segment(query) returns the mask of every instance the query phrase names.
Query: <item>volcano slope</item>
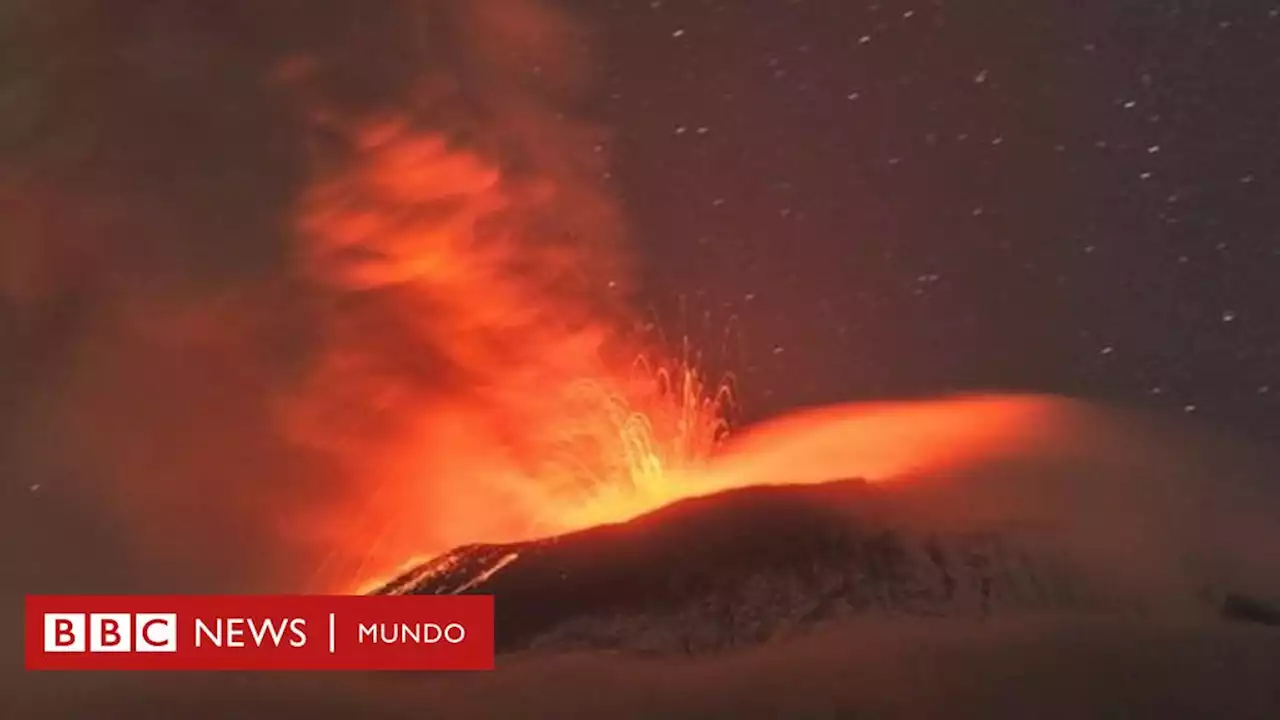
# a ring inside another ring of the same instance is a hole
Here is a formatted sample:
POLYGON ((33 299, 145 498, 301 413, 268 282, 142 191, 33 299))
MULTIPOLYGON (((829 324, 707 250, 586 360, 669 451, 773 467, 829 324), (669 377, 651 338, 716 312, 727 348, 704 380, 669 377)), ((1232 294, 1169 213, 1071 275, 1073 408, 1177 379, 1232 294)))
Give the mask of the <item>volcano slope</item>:
MULTIPOLYGON (((0 718, 423 718, 782 718, 1280 718, 1280 630, 1255 621, 1274 617, 1259 600, 1280 596, 1280 511, 1274 454, 1109 409, 1056 405, 1030 436, 1002 439, 995 456, 895 479, 850 470, 829 477, 874 477, 871 483, 751 487, 674 504, 635 521, 521 545, 462 548, 393 582, 384 592, 494 592, 504 649, 548 648, 503 654, 494 673, 291 674, 23 674, 15 652, 0 662, 0 718), (591 651, 591 647, 666 649, 659 654, 591 651), (873 550, 898 544, 891 563, 873 550), (994 560, 970 564, 964 550, 994 560), (1224 622, 1224 611, 1256 622, 1224 622), (794 642, 755 642, 791 635, 794 642)), ((181 579, 139 559, 136 572, 99 552, 115 536, 88 523, 76 505, 0 503, 0 516, 16 542, 0 543, 11 618, 20 618, 22 592, 172 592, 181 579)), ((779 482, 806 456, 788 447, 781 461, 757 464, 746 450, 736 460, 779 482)), ((845 449, 859 453, 870 445, 836 438, 827 467, 846 466, 845 449)), ((21 624, 11 621, 0 634, 19 648, 21 624)), ((927 433, 908 440, 924 447, 947 440, 927 433)))
POLYGON ((1090 556, 1031 525, 922 522, 913 494, 892 486, 853 480, 812 485, 756 486, 682 501, 628 522, 525 543, 464 546, 415 568, 379 589, 376 594, 493 594, 496 598, 497 641, 500 652, 534 649, 607 649, 696 654, 763 642, 809 631, 837 619, 931 618, 973 619, 1085 613, 1128 617, 1191 613, 1264 624, 1280 623, 1280 613, 1267 601, 1185 576, 1175 584, 1117 582, 1113 572, 1092 566, 1090 556))

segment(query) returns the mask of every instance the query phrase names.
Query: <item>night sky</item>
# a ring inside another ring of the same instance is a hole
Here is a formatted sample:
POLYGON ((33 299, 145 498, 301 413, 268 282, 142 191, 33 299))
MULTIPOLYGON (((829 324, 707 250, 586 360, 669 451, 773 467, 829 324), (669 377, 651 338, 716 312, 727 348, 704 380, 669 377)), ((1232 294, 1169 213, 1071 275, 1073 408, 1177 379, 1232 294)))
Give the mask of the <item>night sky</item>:
MULTIPOLYGON (((483 419, 476 433, 502 452, 540 434, 564 391, 595 369, 597 346, 573 335, 574 323, 596 329, 620 295, 676 348, 683 335, 710 374, 735 373, 746 422, 815 404, 993 390, 1049 392, 1148 408, 1273 443, 1280 438, 1280 210, 1280 4, 1097 0, 872 2, 800 0, 564 0, 571 23, 537 0, 434 0, 411 3, 221 0, 167 2, 0 3, 0 494, 0 508, 24 508, 12 522, 73 552, 135 535, 206 587, 244 574, 233 560, 278 545, 283 517, 324 509, 344 516, 368 495, 374 452, 427 454, 405 428, 457 422, 456 400, 483 419), (345 132, 389 114, 459 154, 502 168, 496 187, 510 211, 450 225, 476 185, 424 182, 405 196, 357 184, 321 207, 370 212, 394 231, 365 233, 346 260, 425 251, 432 262, 400 262, 385 287, 350 287, 314 270, 333 237, 299 222, 299 202, 336 167, 355 172, 370 157, 345 132), (500 271, 452 276, 432 251, 473 270, 479 225, 514 238, 500 271), (337 429, 298 443, 287 407, 312 406, 337 429), (368 442, 336 461, 351 436, 368 442)), ((404 478, 453 491, 458 473, 445 463, 404 478)), ((306 567, 310 546, 268 562, 256 571, 306 567)), ((23 550, 33 578, 47 564, 23 550)))
MULTIPOLYGON (((584 103, 551 103, 529 118, 502 108, 501 83, 476 82, 475 57, 491 57, 518 84, 560 72, 535 55, 452 36, 446 27, 420 37, 397 3, 355 11, 350 3, 206 3, 60 6, 1 5, 7 37, 0 63, 0 153, 11 170, 0 181, 27 193, 4 213, 0 284, 31 285, 60 273, 63 292, 87 307, 141 292, 151 307, 175 306, 289 274, 289 241, 280 229, 305 177, 306 132, 290 94, 265 79, 291 55, 322 58, 330 94, 363 111, 401 102, 415 78, 456 71, 462 93, 497 130, 460 125, 460 135, 516 135, 537 168, 554 172, 560 155, 597 153, 612 162, 575 191, 617 201, 638 275, 639 307, 672 342, 686 334, 712 372, 733 371, 749 419, 812 403, 990 389, 1046 391, 1150 406, 1269 438, 1280 437, 1280 252, 1274 203, 1280 178, 1280 6, 1273 2, 1192 3, 1167 0, 996 2, 857 2, 806 0, 567 0, 593 45, 578 59, 597 83, 584 103), (567 138, 553 118, 598 124, 604 137, 567 138), (24 270, 32 253, 44 253, 42 270, 24 270)), ((4 333, 39 357, 37 335, 70 337, 77 329, 53 327, 83 311, 3 306, 4 333)), ((0 354, 0 375, 44 361, 0 354)))
POLYGON ((738 372, 749 416, 809 403, 978 389, 1028 389, 1099 398, 1194 415, 1256 436, 1280 438, 1280 246, 1275 199, 1280 188, 1280 6, 1273 2, 1193 3, 1166 1, 921 2, 595 0, 576 3, 599 35, 604 88, 598 111, 614 132, 615 171, 606 179, 622 199, 643 269, 645 302, 669 334, 686 331, 707 354, 717 354, 725 327, 735 328, 724 365, 738 372))

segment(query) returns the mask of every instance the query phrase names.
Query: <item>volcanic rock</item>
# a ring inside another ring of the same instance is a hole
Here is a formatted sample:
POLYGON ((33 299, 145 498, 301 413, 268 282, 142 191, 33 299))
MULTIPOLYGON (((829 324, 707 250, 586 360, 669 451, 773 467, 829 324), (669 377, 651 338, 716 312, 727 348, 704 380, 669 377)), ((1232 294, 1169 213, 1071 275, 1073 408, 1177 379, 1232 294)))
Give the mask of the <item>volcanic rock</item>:
MULTIPOLYGON (((1140 613, 1148 611, 1148 599, 1121 595, 1093 581, 1087 571, 1028 532, 1011 528, 972 528, 942 532, 909 522, 882 489, 853 480, 803 486, 759 486, 681 501, 631 521, 528 542, 460 547, 399 576, 373 594, 489 594, 495 596, 497 646, 500 652, 540 648, 580 648, 699 653, 762 642, 800 632, 837 618, 939 617, 984 619, 990 616, 1064 611, 1140 613)), ((1268 604, 1229 594, 1225 600, 1209 601, 1225 618, 1273 623, 1280 614, 1268 604)), ((1187 588, 1202 604, 1210 597, 1205 588, 1187 588)))

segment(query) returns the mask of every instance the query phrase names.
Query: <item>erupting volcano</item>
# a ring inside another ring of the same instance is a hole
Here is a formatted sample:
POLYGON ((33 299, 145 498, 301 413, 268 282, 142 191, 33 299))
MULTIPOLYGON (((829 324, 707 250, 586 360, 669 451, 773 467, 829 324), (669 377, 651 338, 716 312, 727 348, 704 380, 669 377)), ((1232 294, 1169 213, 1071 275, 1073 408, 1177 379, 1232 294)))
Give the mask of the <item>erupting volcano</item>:
MULTIPOLYGON (((465 545, 409 569, 374 591, 380 594, 494 594, 498 602, 497 637, 500 650, 613 649, 699 654, 806 633, 831 620, 1023 618, 1086 616, 1232 620, 1280 625, 1280 576, 1275 573, 1276 505, 1240 487, 1240 468, 1213 455, 1203 437, 1150 428, 1096 407, 1049 397, 1007 396, 833 408, 774 421, 731 443, 674 490, 676 501, 633 518, 527 542, 465 545), (1128 450, 1120 454, 1107 442, 1122 437, 1128 450), (842 475, 861 479, 823 482, 842 475)), ((653 498, 636 498, 619 511, 628 518, 653 498)))
POLYGON ((342 133, 346 160, 318 178, 300 203, 297 227, 308 280, 317 291, 323 325, 318 363, 282 409, 291 436, 335 458, 354 481, 334 514, 312 528, 335 548, 315 575, 318 590, 349 590, 383 582, 399 567, 470 542, 516 542, 629 519, 682 498, 759 484, 812 483, 853 476, 879 480, 954 463, 1032 431, 1051 406, 1036 399, 981 397, 940 401, 925 407, 875 405, 810 411, 753 428, 722 458, 735 400, 731 380, 711 385, 703 377, 690 347, 670 358, 628 342, 617 314, 610 315, 572 279, 583 247, 539 236, 541 207, 556 189, 510 181, 479 156, 397 118, 342 133))
POLYGON ((335 458, 354 481, 337 514, 314 529, 337 547, 316 574, 319 589, 347 588, 383 578, 405 561, 471 541, 512 541, 618 520, 682 495, 675 478, 705 460, 726 435, 733 394, 730 384, 708 385, 687 352, 670 360, 633 349, 578 284, 579 253, 571 241, 539 236, 541 206, 556 188, 510 181, 476 154, 454 147, 446 138, 394 120, 360 126, 345 136, 348 162, 316 182, 300 204, 298 228, 307 279, 316 290, 324 322, 319 359, 305 383, 284 403, 282 416, 290 435, 335 458))
MULTIPOLYGON (((0 718, 134 717, 767 718, 898 717, 1280 717, 1280 457, 1244 439, 1280 431, 1276 213, 1276 11, 1241 3, 891 3, 485 0, 0 3, 0 365, 0 571, 8 617, 23 617, 24 596, 492 595, 496 660, 488 673, 15 673, 0 691, 0 718)), ((40 625, 30 614, 0 637, 32 658, 40 625)))
MULTIPOLYGON (((496 2, 423 6, 424 60, 448 70, 405 81, 376 103, 351 102, 350 92, 327 92, 342 85, 342 69, 320 57, 285 62, 271 79, 302 108, 307 167, 286 211, 289 278, 261 295, 246 292, 246 317, 272 314, 263 297, 287 297, 286 325, 300 327, 290 365, 262 382, 273 434, 323 469, 325 479, 288 478, 308 494, 279 513, 246 489, 239 503, 268 517, 269 534, 315 564, 306 591, 362 593, 464 547, 541 543, 640 518, 689 499, 769 485, 813 486, 850 478, 931 500, 910 507, 938 533, 1014 523, 1062 539, 1093 568, 1102 549, 1120 544, 1162 569, 1173 545, 1177 569, 1234 554, 1222 567, 1247 563, 1238 543, 1207 532, 1211 548, 1170 535, 1196 499, 1241 508, 1231 522, 1257 530, 1267 523, 1243 521, 1262 503, 1234 505, 1203 489, 1166 492, 1132 481, 1100 483, 1057 469, 1019 474, 1016 483, 972 468, 1027 456, 1063 458, 1082 453, 1082 406, 1049 397, 991 394, 813 408, 742 427, 738 393, 731 366, 710 368, 688 340, 674 347, 638 320, 642 303, 633 296, 621 213, 607 185, 607 144, 598 128, 574 119, 574 103, 586 75, 574 25, 539 4, 496 2)), ((1094 444, 1091 457, 1119 458, 1113 441, 1094 444)))
POLYGON ((687 343, 680 352, 635 341, 629 312, 613 291, 626 285, 609 243, 593 243, 555 217, 579 195, 526 169, 510 170, 478 149, 402 115, 352 122, 320 112, 315 176, 297 206, 295 226, 302 280, 314 301, 316 354, 304 380, 281 400, 279 417, 288 436, 335 462, 347 480, 324 513, 304 512, 290 532, 330 548, 313 579, 311 590, 349 592, 379 588, 408 567, 414 577, 425 560, 464 546, 529 542, 635 518, 680 500, 760 485, 809 485, 847 478, 933 487, 937 498, 917 510, 944 524, 1030 523, 1094 557, 1124 532, 1133 552, 1156 551, 1161 569, 1170 549, 1166 529, 1188 508, 1148 487, 1125 482, 1085 492, 1083 478, 1029 478, 1025 486, 946 479, 976 464, 1035 450, 1045 456, 1072 454, 1081 442, 1078 406, 1048 397, 991 395, 810 409, 730 433, 735 400, 733 383, 709 383, 687 343))

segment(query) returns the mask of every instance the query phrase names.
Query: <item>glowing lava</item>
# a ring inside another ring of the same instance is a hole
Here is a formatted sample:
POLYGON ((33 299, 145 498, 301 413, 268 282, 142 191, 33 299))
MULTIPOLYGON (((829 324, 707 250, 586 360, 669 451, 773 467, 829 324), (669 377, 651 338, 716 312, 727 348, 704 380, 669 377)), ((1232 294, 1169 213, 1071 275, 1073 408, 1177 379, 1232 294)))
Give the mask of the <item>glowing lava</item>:
POLYGON ((1033 395, 966 395, 917 401, 859 403, 828 406, 797 412, 765 422, 740 435, 724 452, 704 481, 714 490, 770 483, 811 483, 852 478, 880 481, 918 472, 932 471, 957 465, 1026 444, 1051 427, 1058 427, 1065 403, 1063 399, 1033 395))
MULTIPOLYGON (((508 505, 477 506, 465 482, 445 491, 458 494, 443 497, 434 506, 425 504, 420 487, 433 484, 421 476, 409 475, 387 478, 387 503, 367 514, 371 523, 408 522, 448 533, 452 545, 427 546, 387 540, 389 527, 376 531, 351 579, 359 593, 385 582, 391 560, 402 570, 460 544, 483 541, 514 541, 561 534, 586 527, 622 521, 698 492, 699 485, 687 481, 703 475, 705 464, 729 433, 724 411, 732 396, 726 384, 710 390, 696 370, 688 364, 652 369, 642 360, 637 369, 647 374, 623 383, 600 379, 571 382, 566 404, 545 419, 550 431, 538 443, 541 455, 524 471, 488 464, 484 457, 459 456, 448 458, 465 472, 490 473, 484 494, 508 505), (441 512, 441 506, 465 510, 453 517, 441 512)), ((350 539, 358 549, 371 535, 357 531, 350 539)), ((512 452, 512 446, 493 445, 494 452, 512 452)), ((461 475, 479 484, 480 475, 461 475)))
POLYGON ((633 361, 638 352, 626 350, 578 271, 590 265, 581 246, 537 234, 551 188, 510 181, 479 155, 456 148, 445 138, 393 120, 357 126, 344 161, 326 166, 302 201, 298 215, 299 246, 321 325, 318 360, 283 408, 286 429, 293 438, 332 458, 349 479, 332 515, 292 529, 335 549, 317 574, 316 588, 327 590, 382 577, 407 559, 468 543, 519 540, 612 520, 679 495, 670 477, 705 458, 726 433, 723 406, 730 398, 722 388, 709 387, 690 363, 633 361))
POLYGON ((1069 402, 1059 398, 1029 395, 973 395, 929 400, 835 405, 788 414, 748 428, 703 453, 692 453, 683 457, 699 460, 660 467, 661 472, 646 477, 647 486, 610 483, 583 505, 559 513, 565 531, 608 522, 625 521, 681 499, 756 485, 809 484, 855 478, 878 482, 959 467, 974 461, 1011 454, 1063 429, 1069 402))

